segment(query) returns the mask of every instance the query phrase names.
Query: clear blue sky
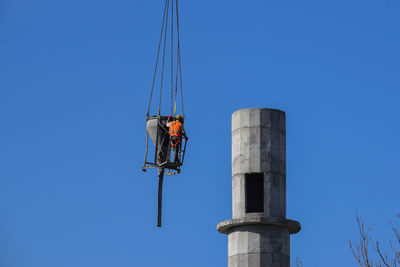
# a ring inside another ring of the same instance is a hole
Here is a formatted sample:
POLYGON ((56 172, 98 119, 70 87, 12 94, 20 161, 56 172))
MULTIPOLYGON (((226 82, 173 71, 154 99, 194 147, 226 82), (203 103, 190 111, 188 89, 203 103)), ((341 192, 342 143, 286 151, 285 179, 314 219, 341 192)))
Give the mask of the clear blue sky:
POLYGON ((250 107, 271 107, 287 111, 287 190, 288 218, 299 220, 303 227, 301 233, 291 237, 292 257, 299 256, 306 266, 355 266, 348 245, 348 240, 357 238, 355 215, 356 208, 371 228, 371 235, 386 240, 392 237, 388 223, 399 212, 400 88, 400 2, 393 0, 279 1, 251 0, 247 1, 227 0, 180 1, 183 68, 186 109, 186 127, 190 140, 186 162, 181 175, 167 178, 164 185, 164 226, 160 229, 155 226, 157 181, 155 172, 142 173, 141 169, 145 145, 145 117, 150 90, 163 5, 161 0, 108 1, 100 0, 0 0, 0 267, 88 267, 227 266, 227 238, 216 231, 216 223, 231 218, 230 120, 233 110, 250 107))

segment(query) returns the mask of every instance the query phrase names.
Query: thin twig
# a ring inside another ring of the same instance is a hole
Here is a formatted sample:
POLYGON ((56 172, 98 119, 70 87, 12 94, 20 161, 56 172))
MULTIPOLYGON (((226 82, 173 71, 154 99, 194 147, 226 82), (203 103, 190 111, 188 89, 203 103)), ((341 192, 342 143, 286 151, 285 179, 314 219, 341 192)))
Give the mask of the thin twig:
POLYGON ((388 264, 392 261, 391 260, 390 261, 387 254, 384 256, 380 248, 379 241, 376 241, 376 245, 375 249, 379 256, 383 264, 387 267, 392 267, 388 264))

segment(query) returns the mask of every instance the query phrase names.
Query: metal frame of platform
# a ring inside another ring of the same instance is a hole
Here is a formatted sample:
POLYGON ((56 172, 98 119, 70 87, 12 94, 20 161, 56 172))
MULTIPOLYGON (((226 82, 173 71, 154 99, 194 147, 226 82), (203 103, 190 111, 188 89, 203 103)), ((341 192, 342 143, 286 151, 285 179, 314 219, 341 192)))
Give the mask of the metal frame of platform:
POLYGON ((146 172, 147 169, 152 168, 162 168, 167 169, 166 175, 174 175, 180 173, 180 168, 183 164, 185 156, 186 149, 187 143, 186 139, 182 138, 182 143, 181 148, 178 155, 180 162, 178 163, 174 162, 170 162, 171 153, 172 147, 169 138, 169 134, 166 129, 161 123, 161 120, 167 120, 167 116, 153 116, 147 117, 146 124, 151 120, 157 119, 157 126, 155 140, 151 138, 155 146, 155 151, 154 162, 148 161, 148 152, 149 140, 148 142, 149 136, 149 130, 146 126, 146 147, 144 163, 142 170, 146 172), (168 148, 164 150, 168 153, 162 163, 158 163, 161 151, 160 150, 160 144, 163 144, 165 142, 164 139, 159 142, 160 135, 165 137, 163 138, 168 138, 168 148), (158 131, 166 131, 162 134, 158 131))

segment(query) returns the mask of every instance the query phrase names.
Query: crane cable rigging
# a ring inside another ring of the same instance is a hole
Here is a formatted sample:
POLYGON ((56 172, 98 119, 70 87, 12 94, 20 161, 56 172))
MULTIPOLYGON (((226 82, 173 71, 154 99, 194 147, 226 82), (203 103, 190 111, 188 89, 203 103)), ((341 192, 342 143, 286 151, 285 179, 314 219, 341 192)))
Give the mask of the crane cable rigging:
MULTIPOLYGON (((176 114, 177 104, 178 87, 180 88, 182 111, 182 116, 184 116, 183 87, 181 56, 180 34, 179 13, 178 0, 171 0, 171 113, 175 118, 176 114), (175 82, 175 87, 174 84, 174 3, 175 1, 176 17, 177 47, 176 71, 175 82), (179 86, 178 85, 178 79, 179 81, 179 86)), ((163 13, 163 17, 161 31, 158 45, 156 61, 148 108, 147 117, 150 117, 151 105, 157 76, 157 72, 159 65, 161 48, 163 49, 162 56, 162 60, 160 86, 160 95, 158 109, 158 117, 161 113, 162 95, 164 83, 165 60, 167 43, 168 27, 169 16, 170 0, 165 0, 165 4, 163 13)))
POLYGON ((158 44, 156 60, 146 120, 146 146, 144 164, 141 170, 145 171, 150 168, 158 168, 158 203, 157 226, 161 228, 162 214, 162 191, 164 175, 172 175, 179 174, 184 161, 187 141, 188 139, 185 132, 179 130, 183 122, 184 114, 183 91, 182 66, 181 53, 179 15, 178 0, 165 0, 161 30, 158 44), (166 67, 167 36, 170 33, 171 43, 171 82, 171 116, 161 116, 164 81, 164 74, 166 67), (153 96, 158 74, 160 77, 160 91, 157 115, 150 115, 153 96), (154 160, 148 160, 148 145, 149 136, 155 147, 154 160), (180 89, 182 115, 177 115, 177 108, 178 86, 180 89), (176 16, 176 29, 174 29, 174 22, 176 16), (176 59, 176 69, 174 72, 174 62, 176 59), (174 48, 177 52, 174 60, 174 48), (173 160, 171 160, 171 152, 173 152, 173 160), (175 131, 180 132, 180 138, 175 131), (185 138, 182 142, 182 132, 185 138), (174 31, 178 34, 174 37, 174 31), (174 47, 174 41, 178 44, 174 47), (174 129, 171 134, 170 128, 174 129), (174 6, 176 11, 174 15, 174 6), (171 23, 169 27, 169 19, 171 23), (178 141, 175 140, 178 136, 178 141))

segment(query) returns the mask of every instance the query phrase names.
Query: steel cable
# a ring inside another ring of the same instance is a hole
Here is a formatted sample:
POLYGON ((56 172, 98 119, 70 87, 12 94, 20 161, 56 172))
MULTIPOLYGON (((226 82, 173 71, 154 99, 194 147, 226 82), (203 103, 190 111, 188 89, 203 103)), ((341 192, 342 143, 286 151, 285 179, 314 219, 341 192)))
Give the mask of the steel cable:
POLYGON ((179 15, 178 0, 176 0, 176 8, 177 26, 177 31, 178 39, 177 43, 178 47, 178 53, 179 71, 180 80, 181 94, 182 113, 183 117, 184 115, 184 111, 183 92, 183 87, 182 70, 181 61, 180 42, 180 30, 179 19, 179 15))
POLYGON ((156 62, 155 69, 153 77, 152 87, 150 97, 148 109, 147 116, 148 118, 150 111, 152 99, 155 83, 157 71, 159 59, 160 52, 162 40, 164 29, 165 21, 165 17, 167 9, 167 6, 168 0, 166 0, 164 9, 163 14, 163 18, 161 32, 158 46, 156 62))
POLYGON ((166 0, 167 2, 166 22, 165 26, 164 43, 163 55, 162 66, 161 78, 160 93, 160 98, 159 105, 158 114, 160 117, 161 111, 162 96, 163 80, 164 75, 165 59, 166 45, 167 33, 168 25, 169 7, 169 0, 166 0))
POLYGON ((171 3, 171 115, 173 111, 173 81, 174 77, 173 68, 174 42, 174 5, 174 1, 172 0, 171 3))

